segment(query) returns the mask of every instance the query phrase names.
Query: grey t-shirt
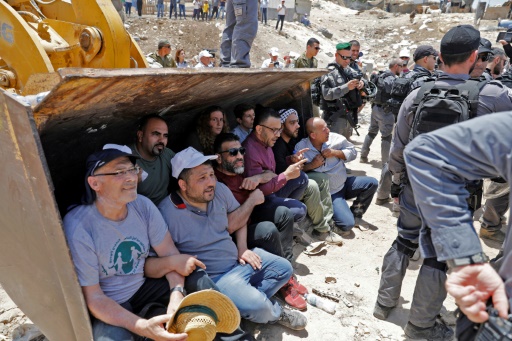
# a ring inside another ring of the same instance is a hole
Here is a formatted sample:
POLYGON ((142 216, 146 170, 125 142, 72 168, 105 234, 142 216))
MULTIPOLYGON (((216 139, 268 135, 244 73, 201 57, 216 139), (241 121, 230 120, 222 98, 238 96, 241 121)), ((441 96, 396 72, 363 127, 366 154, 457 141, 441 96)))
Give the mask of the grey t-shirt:
POLYGON ((237 265, 238 255, 237 248, 228 231, 228 221, 227 214, 235 210, 240 206, 231 192, 224 184, 217 182, 214 199, 208 204, 206 213, 190 205, 174 192, 160 203, 158 207, 168 226, 174 242, 180 253, 194 255, 206 265, 206 271, 212 278, 227 272, 237 265))
MULTIPOLYGON (((149 161, 141 158, 137 160, 137 164, 148 174, 147 178, 137 184, 137 192, 147 197, 156 205, 164 198, 168 195, 168 190, 171 173, 171 160, 175 154, 170 148, 164 148, 163 152, 155 160, 149 161)), ((135 155, 140 155, 136 149, 135 145, 131 145, 130 147, 135 155)))
POLYGON ((128 208, 128 215, 123 221, 112 221, 102 216, 94 204, 79 206, 68 213, 64 219, 64 226, 65 232, 81 287, 99 284, 105 295, 119 303, 123 303, 129 300, 144 283, 144 264, 151 246, 157 246, 162 242, 167 231, 167 226, 158 210, 150 200, 142 196, 138 195, 136 200, 127 204, 128 208))

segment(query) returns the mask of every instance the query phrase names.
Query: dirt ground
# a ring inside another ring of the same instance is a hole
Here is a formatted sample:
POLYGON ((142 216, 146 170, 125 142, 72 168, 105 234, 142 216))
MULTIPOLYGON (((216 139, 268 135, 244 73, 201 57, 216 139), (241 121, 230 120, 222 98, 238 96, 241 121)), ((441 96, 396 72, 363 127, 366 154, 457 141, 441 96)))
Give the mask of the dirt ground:
MULTIPOLYGON (((364 218, 374 226, 364 233, 356 228, 352 237, 346 239, 342 247, 330 246, 319 255, 309 257, 301 252, 304 247, 297 245, 294 250, 297 256, 295 271, 300 282, 309 287, 339 293, 352 307, 340 302, 334 316, 309 305, 306 314, 309 320, 307 330, 294 332, 276 325, 262 325, 248 324, 248 329, 253 330, 258 340, 295 340, 299 339, 316 340, 400 340, 404 338, 403 329, 407 321, 416 278, 421 261, 411 262, 404 283, 400 302, 387 321, 381 321, 371 316, 377 293, 383 256, 396 236, 396 218, 391 215, 391 204, 383 206, 371 205, 364 218), (336 283, 326 283, 326 276, 333 277, 336 283)), ((387 61, 403 47, 411 48, 426 43, 438 48, 441 37, 451 27, 458 24, 473 23, 473 14, 450 14, 432 18, 428 15, 416 15, 416 24, 410 23, 409 15, 396 15, 376 10, 359 13, 330 2, 314 0, 310 16, 313 26, 309 29, 298 23, 285 23, 283 33, 279 34, 274 28, 275 20, 269 20, 269 26, 260 25, 251 53, 252 67, 259 67, 268 56, 267 51, 274 46, 279 48, 282 56, 290 52, 303 53, 308 38, 315 37, 321 42, 321 50, 318 56, 320 67, 324 67, 333 59, 334 47, 338 42, 357 39, 361 42, 364 61, 372 63, 382 69, 387 61), (333 34, 329 40, 319 30, 325 29, 333 34)), ((189 59, 198 54, 201 49, 215 49, 219 47, 223 25, 222 21, 198 22, 190 20, 158 19, 151 17, 136 18, 132 17, 126 20, 127 30, 135 36, 145 54, 152 52, 161 38, 169 38, 174 50, 183 46, 189 59)), ((0 340, 44 340, 38 336, 37 329, 0 288, 0 340)), ((376 137, 369 156, 370 164, 360 164, 358 158, 347 166, 353 170, 352 175, 366 175, 379 178, 381 169, 380 156, 380 138, 376 137)), ((497 22, 485 21, 481 24, 482 35, 494 42, 497 32, 493 29, 497 22)), ((361 136, 353 136, 353 141, 359 152, 368 128, 367 124, 363 122, 360 132, 361 136)), ((484 249, 491 258, 498 252, 499 245, 483 243, 484 249)), ((449 297, 445 302, 446 311, 453 311, 455 307, 453 300, 449 297)), ((368 121, 369 107, 362 111, 362 121, 368 121)), ((452 324, 453 320, 450 314, 444 313, 446 320, 452 324)))

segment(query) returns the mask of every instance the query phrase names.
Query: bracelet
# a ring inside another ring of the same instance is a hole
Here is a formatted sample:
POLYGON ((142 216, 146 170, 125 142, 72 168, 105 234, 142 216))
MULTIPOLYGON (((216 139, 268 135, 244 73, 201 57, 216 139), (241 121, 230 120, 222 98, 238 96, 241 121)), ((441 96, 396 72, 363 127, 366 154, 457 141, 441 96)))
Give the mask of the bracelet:
POLYGON ((183 288, 185 287, 177 286, 170 289, 170 294, 171 296, 174 291, 176 291, 181 292, 184 297, 187 295, 186 290, 183 288))

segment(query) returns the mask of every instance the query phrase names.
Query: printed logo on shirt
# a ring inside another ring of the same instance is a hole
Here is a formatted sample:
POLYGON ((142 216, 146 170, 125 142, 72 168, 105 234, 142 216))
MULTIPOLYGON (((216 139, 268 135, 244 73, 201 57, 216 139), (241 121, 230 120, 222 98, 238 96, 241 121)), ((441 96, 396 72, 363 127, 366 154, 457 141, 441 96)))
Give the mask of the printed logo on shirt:
POLYGON ((109 263, 110 264, 108 272, 115 271, 115 274, 120 275, 124 275, 136 273, 136 271, 142 261, 143 262, 147 254, 144 250, 144 244, 134 237, 128 237, 123 241, 118 241, 111 250, 109 263))

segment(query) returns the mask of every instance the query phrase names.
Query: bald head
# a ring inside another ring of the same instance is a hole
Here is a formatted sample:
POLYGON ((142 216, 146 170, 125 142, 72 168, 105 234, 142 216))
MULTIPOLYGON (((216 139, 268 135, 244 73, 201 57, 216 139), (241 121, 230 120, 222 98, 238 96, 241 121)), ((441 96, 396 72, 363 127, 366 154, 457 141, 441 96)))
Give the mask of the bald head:
POLYGON ((326 122, 322 119, 317 117, 313 117, 309 119, 308 119, 306 123, 306 131, 308 135, 315 132, 321 122, 325 123, 326 122))

